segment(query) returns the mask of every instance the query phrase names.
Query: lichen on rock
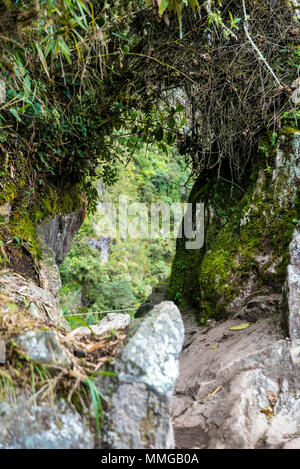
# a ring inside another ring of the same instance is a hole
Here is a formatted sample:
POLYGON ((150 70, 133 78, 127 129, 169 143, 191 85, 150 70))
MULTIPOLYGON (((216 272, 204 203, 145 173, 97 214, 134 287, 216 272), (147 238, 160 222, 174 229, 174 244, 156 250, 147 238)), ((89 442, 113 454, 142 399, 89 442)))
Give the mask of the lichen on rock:
POLYGON ((136 448, 170 449, 174 447, 173 431, 170 419, 170 413, 173 389, 178 373, 178 357, 183 343, 184 331, 181 316, 176 306, 171 302, 166 301, 157 305, 144 317, 135 321, 132 325, 128 338, 119 355, 115 360, 112 371, 116 373, 115 377, 103 376, 99 378, 98 385, 107 400, 106 407, 106 418, 104 443, 108 448, 123 449, 136 448))

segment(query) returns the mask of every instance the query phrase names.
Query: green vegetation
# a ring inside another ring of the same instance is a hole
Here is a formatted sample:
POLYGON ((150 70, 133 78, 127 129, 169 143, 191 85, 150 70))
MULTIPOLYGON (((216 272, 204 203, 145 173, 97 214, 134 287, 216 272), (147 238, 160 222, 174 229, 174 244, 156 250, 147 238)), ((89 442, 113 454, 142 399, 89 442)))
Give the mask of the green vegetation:
MULTIPOLYGON (((157 239, 112 239, 109 248, 109 257, 106 263, 101 263, 101 253, 90 246, 90 241, 101 237, 101 227, 103 223, 103 215, 99 209, 98 213, 89 215, 75 238, 70 252, 60 268, 63 285, 61 293, 61 301, 65 313, 116 310, 137 306, 142 303, 151 292, 152 286, 169 276, 171 263, 174 256, 175 240, 161 237, 157 239)), ((148 206, 152 202, 171 202, 185 201, 189 191, 184 185, 188 175, 181 158, 175 151, 169 151, 168 157, 154 147, 149 147, 147 152, 143 151, 136 152, 126 168, 119 167, 120 173, 118 182, 104 191, 101 200, 112 203, 117 206, 120 194, 128 196, 128 201, 144 203, 148 206)), ((92 323, 95 319, 94 315, 89 315, 84 318, 92 323)), ((76 324, 75 316, 71 322, 76 324)))
MULTIPOLYGON (((10 218, 0 218, 0 263, 35 278, 39 251, 35 234, 36 226, 44 217, 73 210, 85 204, 91 213, 96 213, 98 197, 96 181, 100 179, 106 188, 115 184, 108 192, 114 201, 128 179, 136 200, 149 202, 154 192, 160 200, 168 196, 171 201, 169 172, 152 160, 153 146, 165 153, 170 146, 178 145, 182 163, 190 172, 190 181, 197 181, 190 197, 191 201, 200 200, 210 206, 206 216, 214 220, 208 229, 205 249, 187 255, 184 249, 184 240, 178 241, 177 254, 172 270, 170 296, 183 305, 186 300, 203 305, 213 314, 213 308, 203 292, 212 298, 216 287, 220 288, 220 316, 224 304, 230 302, 234 294, 227 285, 231 271, 238 270, 241 278, 257 267, 251 261, 263 234, 268 236, 269 246, 278 241, 285 257, 286 243, 297 215, 293 212, 279 214, 278 220, 289 227, 282 241, 272 234, 279 227, 271 222, 261 226, 261 210, 266 211, 272 198, 258 201, 258 213, 253 214, 249 226, 240 232, 239 221, 243 210, 248 210, 258 170, 263 170, 267 182, 273 168, 274 146, 284 127, 286 133, 298 127, 299 111, 291 99, 291 88, 299 69, 298 25, 293 10, 283 1, 271 9, 267 1, 170 0, 158 1, 129 0, 121 1, 48 0, 22 1, 0 1, 0 37, 4 45, 0 61, 1 86, 5 84, 7 100, 0 105, 0 206, 9 203, 10 218), (249 243, 250 251, 246 256, 239 242, 249 243), (136 155, 144 151, 147 155, 142 163, 136 155), (215 270, 221 270, 220 279, 215 282, 215 270)), ((90 247, 82 257, 79 251, 89 237, 98 237, 91 216, 86 222, 68 261, 74 263, 63 274, 64 280, 63 301, 81 285, 87 308, 115 309, 122 305, 133 305, 147 295, 151 284, 167 275, 171 254, 168 246, 149 243, 139 252, 137 243, 125 245, 111 242, 110 262, 101 266, 90 247), (145 271, 153 274, 152 280, 145 279, 145 271), (134 255, 142 260, 136 263, 134 255)), ((282 260, 281 275, 287 264, 282 260)))
POLYGON ((298 129, 286 128, 281 133, 279 147, 283 152, 284 163, 274 179, 273 173, 275 164, 277 134, 269 133, 262 139, 260 147, 261 154, 253 168, 246 188, 231 187, 231 197, 228 197, 228 184, 216 181, 209 186, 202 186, 202 191, 197 189, 204 181, 198 180, 190 199, 193 202, 206 200, 210 206, 211 219, 206 218, 207 228, 205 246, 197 253, 184 250, 184 240, 178 242, 170 283, 169 296, 180 304, 187 304, 196 307, 200 318, 214 317, 219 318, 226 317, 230 312, 229 306, 233 300, 242 295, 248 284, 251 284, 251 292, 264 293, 271 291, 280 292, 284 283, 289 260, 288 247, 300 215, 299 192, 292 195, 287 192, 293 134, 298 129))

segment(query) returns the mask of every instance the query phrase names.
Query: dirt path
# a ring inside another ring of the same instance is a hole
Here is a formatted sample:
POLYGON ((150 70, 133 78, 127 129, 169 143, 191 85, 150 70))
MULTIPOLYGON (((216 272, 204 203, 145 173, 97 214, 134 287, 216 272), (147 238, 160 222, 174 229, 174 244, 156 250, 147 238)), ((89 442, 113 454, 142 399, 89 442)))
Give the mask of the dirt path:
POLYGON ((278 317, 268 318, 250 324, 246 329, 233 331, 229 330, 233 326, 239 325, 244 322, 240 320, 228 320, 222 323, 210 322, 208 327, 197 327, 190 312, 183 315, 186 332, 185 342, 180 359, 180 374, 175 387, 172 418, 177 449, 207 448, 211 449, 226 448, 277 448, 300 447, 300 426, 297 422, 298 414, 300 422, 300 411, 299 372, 300 344, 292 344, 282 336, 278 317))

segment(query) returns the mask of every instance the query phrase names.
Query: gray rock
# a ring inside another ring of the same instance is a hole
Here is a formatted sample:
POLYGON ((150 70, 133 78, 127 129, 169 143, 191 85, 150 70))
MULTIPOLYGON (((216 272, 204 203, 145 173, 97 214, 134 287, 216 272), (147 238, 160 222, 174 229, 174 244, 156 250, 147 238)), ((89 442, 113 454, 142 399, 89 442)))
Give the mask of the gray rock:
MULTIPOLYGON (((113 367, 118 376, 99 376, 97 384, 106 408, 105 421, 100 430, 104 447, 121 449, 138 448, 172 448, 174 444, 173 432, 170 417, 173 387, 178 374, 178 356, 182 346, 184 333, 181 316, 176 306, 171 302, 163 302, 155 307, 144 320, 135 320, 127 341, 115 361, 113 367)), ((25 396, 24 391, 16 389, 16 400, 0 402, 0 448, 13 449, 19 448, 34 449, 57 449, 90 448, 101 445, 91 424, 90 414, 86 412, 82 415, 68 405, 65 401, 54 396, 51 403, 41 401, 39 394, 25 396)), ((31 359, 45 363, 65 364, 67 357, 59 344, 57 337, 53 331, 28 331, 17 338, 17 342, 31 359)))
POLYGON ((277 146, 276 159, 276 166, 272 174, 272 180, 274 187, 274 196, 276 196, 278 201, 279 207, 285 208, 289 206, 290 201, 296 196, 298 186, 300 179, 300 168, 299 164, 300 152, 300 131, 295 131, 292 137, 292 141, 290 143, 291 136, 281 135, 277 146), (291 151, 287 151, 285 146, 288 142, 291 146, 291 151))
POLYGON ((59 298, 59 294, 61 287, 61 280, 59 270, 54 257, 54 252, 49 248, 40 240, 39 245, 42 254, 42 258, 39 262, 39 278, 41 287, 52 294, 57 300, 57 305, 59 298))
POLYGON ((15 340, 19 347, 28 355, 31 360, 41 363, 65 366, 70 366, 70 361, 66 353, 63 348, 59 343, 57 336, 54 331, 48 330, 37 330, 35 331, 29 331, 17 337, 15 340))
POLYGON ((145 318, 136 320, 129 335, 128 339, 123 347, 119 356, 115 361, 113 369, 118 374, 117 378, 99 377, 98 387, 107 394, 106 422, 104 444, 110 448, 126 449, 131 448, 150 448, 161 449, 172 448, 174 444, 170 413, 173 387, 178 375, 178 356, 182 346, 184 335, 183 325, 180 313, 176 306, 171 302, 165 301, 154 307, 145 318))
POLYGON ((61 286, 61 281, 58 266, 64 259, 70 249, 73 238, 77 232, 81 225, 84 217, 84 208, 82 207, 76 212, 65 215, 58 214, 53 218, 48 218, 44 220, 37 226, 36 230, 38 243, 41 251, 42 257, 39 263, 39 278, 41 287, 49 292, 56 298, 58 303, 58 297, 61 286))
POLYGON ((282 295, 281 295, 275 293, 268 296, 255 296, 248 300, 246 304, 242 309, 235 317, 246 320, 246 321, 253 322, 273 316, 281 312, 282 299, 282 295))
MULTIPOLYGON (((67 253, 70 248, 72 240, 82 223, 84 216, 84 208, 82 207, 77 212, 62 216, 58 215, 51 219, 44 220, 41 224, 36 227, 37 239, 42 254, 38 264, 39 286, 27 279, 9 270, 1 271, 0 280, 0 293, 4 293, 10 303, 14 303, 30 314, 36 319, 41 319, 50 323, 69 329, 67 321, 63 318, 59 309, 59 292, 61 288, 61 281, 57 263, 62 262, 67 253)), ((10 204, 6 204, 0 208, 0 215, 8 217, 11 209, 10 204)))
POLYGON ((56 263, 60 264, 64 259, 71 247, 73 238, 78 231, 84 219, 85 210, 82 206, 78 211, 65 215, 58 214, 53 218, 45 219, 37 228, 37 232, 39 239, 43 241, 48 248, 51 248, 54 253, 56 263))
POLYGON ((107 236, 100 236, 97 238, 90 238, 89 240, 89 244, 92 248, 100 253, 100 259, 102 263, 102 264, 106 264, 108 260, 109 256, 109 252, 111 241, 111 237, 107 236))
POLYGON ((41 319, 49 323, 69 329, 68 323, 62 316, 58 308, 58 298, 54 297, 51 292, 39 287, 31 281, 26 279, 20 275, 16 274, 9 270, 5 270, 0 272, 0 292, 7 297, 9 302, 21 307, 24 312, 28 312, 30 314, 36 319, 41 319))
POLYGON ((62 400, 52 405, 47 403, 39 404, 34 403, 33 397, 20 395, 15 403, 0 403, 0 449, 89 449, 94 447, 94 439, 86 420, 62 400))
POLYGON ((246 329, 238 331, 229 331, 230 327, 242 323, 235 320, 227 321, 210 329, 202 328, 197 331, 185 346, 180 359, 180 376, 176 384, 173 414, 175 435, 179 448, 184 440, 184 428, 190 433, 194 427, 200 435, 199 446, 192 442, 193 447, 203 447, 212 449, 257 448, 277 448, 293 446, 293 442, 300 430, 300 340, 291 342, 283 339, 281 329, 269 318, 251 325, 246 329), (271 412, 268 417, 265 412, 268 408, 271 412))
POLYGON ((151 311, 154 306, 166 300, 167 296, 168 284, 167 282, 161 282, 153 287, 152 292, 147 299, 138 309, 135 314, 135 318, 139 318, 143 317, 150 311, 151 311))
POLYGON ((4 80, 0 79, 0 104, 2 104, 6 103, 6 85, 4 80))
POLYGON ((295 22, 296 21, 300 21, 300 11, 299 4, 298 0, 288 0, 287 4, 288 3, 291 4, 291 5, 294 10, 295 17, 294 15, 295 22))
POLYGON ((91 325, 90 328, 86 327, 81 327, 73 330, 68 336, 74 336, 91 335, 91 330, 97 335, 101 335, 111 330, 123 329, 127 327, 130 323, 130 314, 108 313, 106 317, 97 324, 95 325, 91 325))
POLYGON ((1 364, 5 363, 6 353, 6 345, 4 341, 0 339, 0 364, 3 363, 1 364))
POLYGON ((292 340, 296 339, 300 339, 300 231, 295 230, 292 241, 290 244, 290 262, 288 269, 287 277, 284 294, 285 298, 285 322, 287 325, 287 332, 292 340))

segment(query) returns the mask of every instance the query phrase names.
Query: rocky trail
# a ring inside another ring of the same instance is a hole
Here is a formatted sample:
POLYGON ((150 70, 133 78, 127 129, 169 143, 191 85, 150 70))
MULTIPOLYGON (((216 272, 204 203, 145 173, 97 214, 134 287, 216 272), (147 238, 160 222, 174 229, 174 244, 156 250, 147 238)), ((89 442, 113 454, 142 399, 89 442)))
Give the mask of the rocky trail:
POLYGON ((252 323, 245 329, 230 331, 230 328, 240 325, 244 322, 238 319, 228 320, 221 323, 211 322, 208 327, 200 327, 196 325, 191 312, 184 314, 185 334, 185 341, 180 358, 180 374, 175 387, 173 405, 173 423, 177 448, 207 448, 211 449, 232 448, 300 448, 300 397, 299 388, 300 342, 296 340, 292 343, 284 337, 279 324, 280 320, 277 316, 252 323))

